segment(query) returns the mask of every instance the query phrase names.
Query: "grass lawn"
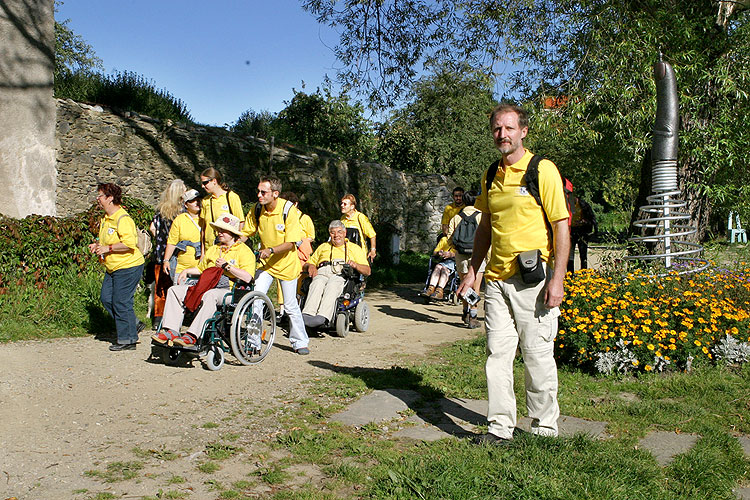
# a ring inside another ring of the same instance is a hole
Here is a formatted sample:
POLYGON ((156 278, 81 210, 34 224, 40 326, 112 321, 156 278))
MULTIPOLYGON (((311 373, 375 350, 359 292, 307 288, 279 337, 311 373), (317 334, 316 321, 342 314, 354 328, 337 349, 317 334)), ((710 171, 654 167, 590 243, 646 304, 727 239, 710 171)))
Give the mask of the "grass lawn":
MULTIPOLYGON (((276 444, 292 453, 291 463, 314 464, 324 472, 326 480, 301 491, 278 491, 273 498, 422 498, 469 499, 500 498, 541 499, 736 498, 732 490, 746 483, 750 465, 735 435, 750 432, 750 368, 704 367, 691 373, 643 374, 636 376, 595 376, 564 368, 560 369, 560 401, 562 414, 607 422, 612 438, 601 442, 581 435, 554 439, 522 435, 509 447, 478 447, 465 439, 449 438, 434 442, 414 442, 389 438, 388 424, 368 424, 357 430, 327 421, 327 417, 358 397, 376 389, 395 388, 417 390, 427 399, 441 397, 487 398, 483 368, 485 346, 483 334, 475 339, 450 345, 426 360, 385 370, 354 370, 313 382, 312 392, 326 396, 323 403, 310 400, 302 401, 286 422, 289 432, 279 437, 276 444), (638 449, 638 439, 652 430, 697 433, 702 437, 690 451, 677 456, 669 466, 662 468, 648 451, 638 449)), ((523 363, 517 360, 515 370, 519 411, 523 414, 523 363)))

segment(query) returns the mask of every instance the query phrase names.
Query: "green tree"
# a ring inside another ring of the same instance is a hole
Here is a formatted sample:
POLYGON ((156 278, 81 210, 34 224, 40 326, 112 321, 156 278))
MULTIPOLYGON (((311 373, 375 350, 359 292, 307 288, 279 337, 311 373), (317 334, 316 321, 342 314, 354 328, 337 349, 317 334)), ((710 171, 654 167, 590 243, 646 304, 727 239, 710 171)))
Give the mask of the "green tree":
MULTIPOLYGON (((64 76, 68 76, 77 72, 89 72, 103 69, 102 60, 97 57, 93 48, 81 36, 76 34, 68 27, 69 19, 59 22, 55 21, 54 27, 55 33, 55 66, 54 75, 55 79, 64 76)), ((63 3, 59 0, 55 2, 55 11, 57 14, 57 7, 63 3)))
POLYGON ((374 138, 373 125, 364 115, 364 107, 360 104, 351 102, 346 94, 333 95, 328 87, 311 94, 293 90, 294 95, 273 123, 273 129, 278 131, 279 139, 293 143, 329 149, 347 158, 354 158, 366 161, 372 160, 374 153, 374 138))
POLYGON ((381 160, 390 165, 405 170, 431 172, 449 175, 461 185, 477 187, 483 170, 499 156, 490 139, 488 120, 480 117, 487 117, 494 106, 491 78, 486 73, 475 71, 465 65, 446 64, 432 74, 421 78, 413 85, 409 93, 411 100, 400 109, 394 112, 378 149, 381 160), (409 150, 416 152, 413 160, 405 159, 409 150))
POLYGON ((275 130, 275 123, 277 115, 266 110, 258 112, 250 109, 241 114, 237 121, 229 127, 230 130, 241 135, 249 135, 265 139, 269 139, 278 134, 275 130))
POLYGON ((676 70, 683 126, 679 154, 680 178, 692 217, 701 237, 708 227, 713 207, 738 206, 747 211, 746 192, 742 163, 750 144, 746 133, 750 112, 750 35, 746 0, 740 2, 696 0, 531 0, 500 5, 490 0, 430 1, 363 0, 338 10, 336 0, 303 0, 304 7, 342 32, 336 51, 345 67, 339 76, 345 84, 357 85, 374 102, 393 102, 401 96, 404 81, 411 81, 420 64, 449 59, 496 71, 510 62, 520 69, 500 76, 512 93, 533 108, 532 137, 565 171, 574 173, 602 199, 615 207, 633 200, 624 190, 639 176, 640 163, 650 142, 648 136, 654 120, 656 94, 650 69, 660 50, 676 70), (564 105, 543 113, 542 98, 546 96, 563 97, 564 105), (610 181, 622 186, 611 192, 607 185, 610 181))

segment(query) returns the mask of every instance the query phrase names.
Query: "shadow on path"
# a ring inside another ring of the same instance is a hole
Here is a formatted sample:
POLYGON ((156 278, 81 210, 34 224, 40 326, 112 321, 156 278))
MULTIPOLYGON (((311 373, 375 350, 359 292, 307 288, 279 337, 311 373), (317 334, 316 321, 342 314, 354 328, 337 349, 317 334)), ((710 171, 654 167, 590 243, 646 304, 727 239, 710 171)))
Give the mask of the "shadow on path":
POLYGON ((473 434, 455 421, 459 420, 475 426, 485 424, 487 419, 473 407, 472 401, 446 397, 443 393, 424 383, 421 375, 409 369, 395 366, 388 369, 338 366, 322 361, 309 361, 312 366, 325 369, 335 373, 348 375, 363 381, 368 388, 386 393, 392 397, 376 397, 369 402, 365 401, 359 408, 350 407, 349 415, 344 418, 346 424, 359 426, 375 421, 387 421, 398 417, 400 412, 407 409, 413 410, 419 419, 436 427, 443 432, 459 437, 463 437, 473 434))

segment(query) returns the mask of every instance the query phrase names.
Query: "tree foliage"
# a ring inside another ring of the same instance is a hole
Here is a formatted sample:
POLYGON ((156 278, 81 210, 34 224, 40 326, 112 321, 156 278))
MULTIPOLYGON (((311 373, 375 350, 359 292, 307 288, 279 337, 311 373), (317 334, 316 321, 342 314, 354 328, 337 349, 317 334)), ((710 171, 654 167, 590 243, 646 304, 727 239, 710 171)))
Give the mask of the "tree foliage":
MULTIPOLYGON (((103 68, 101 59, 97 57, 92 46, 87 43, 81 36, 76 34, 68 27, 69 19, 59 22, 55 21, 54 27, 55 35, 55 60, 54 79, 80 72, 89 72, 103 68)), ((55 1, 55 12, 57 12, 57 7, 63 2, 55 1)))
POLYGON ((344 157, 366 161, 373 160, 375 142, 372 122, 364 116, 364 107, 358 103, 353 103, 345 93, 334 95, 327 85, 322 91, 319 87, 315 93, 310 94, 293 89, 294 97, 286 103, 286 107, 275 116, 267 111, 257 112, 250 110, 243 113, 230 129, 236 132, 261 137, 268 139, 272 136, 279 140, 297 144, 328 149, 344 157))
POLYGON ((680 178, 691 213, 700 230, 706 230, 713 207, 748 206, 742 164, 748 146, 750 40, 746 2, 734 3, 734 9, 728 12, 725 4, 706 0, 534 0, 501 4, 491 0, 431 1, 364 0, 343 3, 332 0, 303 0, 304 7, 342 32, 336 52, 346 68, 339 75, 344 84, 356 86, 375 103, 392 103, 402 95, 405 81, 412 81, 420 64, 433 64, 442 60, 465 61, 473 67, 492 70, 509 91, 533 108, 530 144, 552 159, 593 197, 606 206, 617 208, 633 203, 641 160, 650 144, 649 135, 655 112, 655 90, 650 69, 661 51, 676 71, 683 124, 680 147, 680 178), (546 111, 542 103, 545 96, 562 97, 562 105, 546 111), (518 70, 499 75, 500 69, 509 64, 518 70))
POLYGON ((494 105, 491 79, 486 73, 475 71, 465 65, 446 64, 436 72, 418 80, 409 91, 410 101, 394 113, 381 134, 382 139, 378 146, 379 158, 385 163, 404 170, 441 173, 450 176, 461 185, 478 187, 478 180, 482 172, 498 156, 489 137, 488 116, 494 105))

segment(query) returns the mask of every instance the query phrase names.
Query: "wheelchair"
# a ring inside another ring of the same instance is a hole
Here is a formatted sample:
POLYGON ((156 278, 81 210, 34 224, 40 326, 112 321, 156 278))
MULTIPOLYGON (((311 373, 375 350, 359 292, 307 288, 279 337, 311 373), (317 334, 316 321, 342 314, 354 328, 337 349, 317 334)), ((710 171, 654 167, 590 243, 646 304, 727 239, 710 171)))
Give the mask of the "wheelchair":
MULTIPOLYGON (((338 337, 343 338, 347 336, 352 326, 359 332, 366 332, 369 326, 370 316, 369 306, 364 298, 364 291, 366 287, 366 277, 352 269, 348 264, 344 264, 342 274, 346 281, 343 291, 336 301, 335 312, 332 321, 315 329, 333 329, 338 337)), ((299 300, 301 310, 303 307, 312 278, 306 277, 301 285, 299 300)))
MULTIPOLYGON (((170 366, 185 365, 198 357, 209 371, 219 371, 225 363, 225 353, 231 352, 242 365, 253 365, 262 362, 272 348, 276 332, 276 320, 273 303, 264 293, 253 290, 254 284, 238 281, 232 290, 227 293, 217 306, 217 311, 205 322, 195 345, 185 346, 162 344, 152 340, 151 345, 151 357, 160 360, 170 366)), ((184 323, 192 319, 192 313, 186 313, 184 323)))
POLYGON ((441 260, 433 255, 429 260, 427 277, 423 288, 419 293, 419 294, 427 305, 432 301, 439 302, 449 302, 453 305, 458 305, 461 300, 456 293, 460 282, 459 276, 457 271, 454 267, 450 274, 447 282, 444 288, 444 299, 435 299, 426 294, 430 281, 435 266, 441 262, 441 260))

